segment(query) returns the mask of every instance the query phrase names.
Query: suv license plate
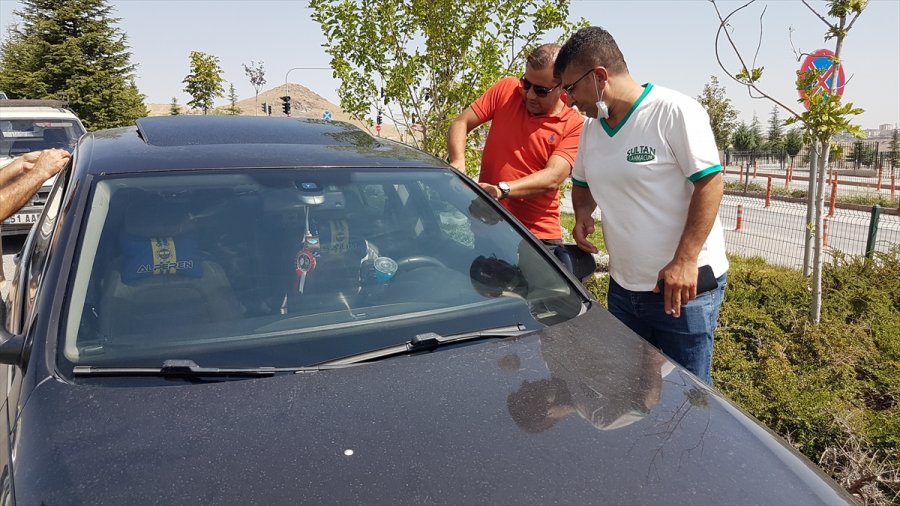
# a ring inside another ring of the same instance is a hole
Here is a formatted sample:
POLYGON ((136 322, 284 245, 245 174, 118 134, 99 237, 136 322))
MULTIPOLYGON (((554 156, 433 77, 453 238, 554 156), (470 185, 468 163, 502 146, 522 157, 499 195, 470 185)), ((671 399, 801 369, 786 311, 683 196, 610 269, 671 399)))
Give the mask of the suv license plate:
POLYGON ((31 224, 35 223, 38 219, 40 214, 38 213, 20 213, 10 217, 3 221, 3 224, 31 224))

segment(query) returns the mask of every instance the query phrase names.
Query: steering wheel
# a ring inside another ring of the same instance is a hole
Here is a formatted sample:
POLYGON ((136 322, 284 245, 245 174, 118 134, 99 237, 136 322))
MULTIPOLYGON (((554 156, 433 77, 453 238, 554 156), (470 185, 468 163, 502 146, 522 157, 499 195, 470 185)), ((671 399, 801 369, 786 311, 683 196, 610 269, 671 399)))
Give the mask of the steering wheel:
POLYGON ((413 255, 415 256, 410 256, 397 261, 398 267, 397 272, 405 270, 405 271, 428 266, 442 268, 446 268, 445 264, 436 258, 430 256, 420 255, 413 255))

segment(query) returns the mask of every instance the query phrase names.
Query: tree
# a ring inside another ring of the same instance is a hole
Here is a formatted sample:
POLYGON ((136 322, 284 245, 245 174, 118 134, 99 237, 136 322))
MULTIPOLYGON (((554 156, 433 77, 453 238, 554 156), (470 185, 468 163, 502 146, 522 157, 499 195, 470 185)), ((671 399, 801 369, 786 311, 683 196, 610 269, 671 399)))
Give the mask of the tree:
MULTIPOLYGON (((342 108, 356 118, 372 126, 371 115, 383 111, 387 119, 401 127, 402 140, 413 143, 441 158, 446 154, 446 132, 452 119, 502 75, 521 75, 525 56, 551 31, 561 30, 564 37, 578 25, 568 22, 569 0, 550 2, 539 0, 523 0, 518 2, 426 0, 310 0, 314 18, 322 27, 334 74, 341 82, 338 92, 342 108), (414 118, 418 128, 410 130, 414 118)), ((484 129, 478 129, 468 137, 468 156, 475 156, 475 147, 482 143, 484 129)))
POLYGON ((236 103, 238 99, 233 83, 230 83, 229 88, 229 92, 228 96, 229 102, 229 106, 225 110, 226 114, 231 115, 238 115, 242 112, 241 108, 237 107, 236 103))
POLYGON ((787 154, 791 159, 791 167, 793 167, 795 157, 799 154, 804 144, 803 134, 801 130, 797 128, 793 128, 787 132, 784 138, 784 147, 787 154))
POLYGON ((877 158, 877 151, 874 145, 860 141, 855 141, 852 147, 852 152, 849 159, 854 163, 854 167, 858 169, 862 166, 873 166, 877 158))
POLYGON ((736 151, 751 152, 757 148, 757 137, 751 127, 742 121, 736 128, 732 136, 732 145, 736 151))
POLYGON ((0 46, 0 88, 12 98, 67 99, 70 107, 90 130, 130 125, 138 118, 148 115, 143 100, 134 82, 134 69, 126 37, 117 26, 119 19, 111 16, 112 9, 105 0, 21 0, 23 8, 14 12, 21 18, 21 24, 12 26, 8 32, 8 37, 0 46))
POLYGON ((753 141, 753 146, 752 150, 754 155, 765 148, 765 139, 762 132, 761 124, 756 114, 754 114, 751 124, 749 128, 753 141))
POLYGON ((177 97, 173 97, 170 105, 169 114, 174 116, 175 115, 180 115, 180 107, 177 102, 177 97))
MULTIPOLYGON (((857 136, 862 136, 860 127, 852 124, 850 118, 864 112, 850 103, 842 104, 841 95, 837 93, 838 79, 831 79, 828 91, 819 92, 819 84, 827 71, 837 76, 842 63, 841 56, 844 40, 867 5, 868 0, 827 0, 828 16, 835 19, 831 21, 813 8, 807 0, 801 1, 813 14, 826 25, 825 41, 834 39, 835 43, 830 69, 818 68, 802 73, 798 72, 796 86, 800 94, 799 102, 807 105, 807 110, 799 114, 761 89, 763 66, 757 67, 755 58, 749 66, 738 48, 732 35, 731 18, 756 1, 751 0, 723 16, 715 0, 710 0, 716 12, 719 22, 715 43, 715 50, 718 63, 733 80, 746 87, 751 97, 768 99, 790 114, 786 124, 801 123, 807 131, 816 160, 809 179, 809 199, 807 211, 807 238, 804 259, 804 274, 808 274, 810 246, 813 246, 812 301, 810 308, 810 320, 818 324, 821 317, 824 205, 826 170, 830 153, 831 140, 834 135, 845 131, 857 136), (732 73, 726 67, 719 54, 719 40, 724 35, 741 64, 736 72, 732 73)), ((798 61, 805 54, 799 53, 798 61)))
POLYGON ((894 175, 894 170, 897 166, 900 159, 900 130, 895 128, 893 131, 891 140, 889 145, 891 151, 890 158, 891 170, 891 174, 894 175))
POLYGON ((193 108, 200 108, 205 116, 213 106, 213 99, 223 96, 224 92, 223 84, 224 80, 218 57, 197 51, 192 51, 190 55, 191 72, 182 80, 185 85, 184 91, 193 97, 187 104, 193 108))
POLYGON ((701 94, 696 98, 706 110, 709 116, 710 122, 718 149, 723 152, 730 144, 731 136, 737 125, 738 112, 732 105, 730 99, 726 97, 725 88, 719 84, 718 79, 714 76, 710 76, 710 81, 705 85, 701 94))
MULTIPOLYGON (((263 67, 263 62, 256 63, 252 60, 250 65, 242 64, 245 74, 249 77, 251 84, 254 88, 255 92, 255 111, 260 109, 258 102, 258 96, 261 89, 266 83, 264 65, 263 67)), ((257 111, 253 114, 258 114, 257 111)))
POLYGON ((773 154, 780 155, 784 145, 784 137, 782 129, 782 122, 779 117, 779 110, 777 105, 773 105, 772 111, 770 116, 769 127, 767 134, 766 143, 769 150, 773 154))

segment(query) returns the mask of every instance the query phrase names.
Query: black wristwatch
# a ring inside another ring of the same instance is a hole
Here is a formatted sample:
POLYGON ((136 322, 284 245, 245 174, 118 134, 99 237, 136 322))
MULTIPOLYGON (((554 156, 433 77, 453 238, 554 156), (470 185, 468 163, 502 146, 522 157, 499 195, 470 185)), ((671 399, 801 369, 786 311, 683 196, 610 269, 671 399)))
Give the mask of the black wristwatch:
POLYGON ((509 185, 506 181, 502 181, 497 184, 501 194, 498 200, 501 200, 509 196, 511 190, 509 185))

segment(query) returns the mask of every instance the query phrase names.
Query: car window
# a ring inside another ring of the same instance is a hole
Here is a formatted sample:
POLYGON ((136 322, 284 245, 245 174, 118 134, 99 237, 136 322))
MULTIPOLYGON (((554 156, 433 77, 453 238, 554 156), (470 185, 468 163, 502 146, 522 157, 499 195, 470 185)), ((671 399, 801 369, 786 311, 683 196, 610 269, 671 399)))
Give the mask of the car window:
POLYGON ((329 169, 167 174, 99 178, 92 189, 89 215, 82 230, 68 304, 61 360, 68 364, 159 366, 167 358, 191 359, 200 364, 219 367, 302 366, 402 343, 423 332, 450 334, 517 324, 534 330, 574 317, 585 309, 580 294, 536 246, 501 216, 495 208, 450 171, 406 169, 402 171, 329 169))
POLYGON ((14 158, 28 152, 52 148, 66 149, 71 152, 84 130, 80 123, 74 120, 62 119, 0 119, 0 158, 8 157, 14 158))
POLYGON ((67 171, 58 178, 57 182, 51 190, 41 216, 34 226, 31 251, 24 265, 26 270, 25 287, 25 315, 31 315, 38 288, 40 287, 43 271, 46 264, 53 232, 56 226, 62 201, 63 189, 67 171))

